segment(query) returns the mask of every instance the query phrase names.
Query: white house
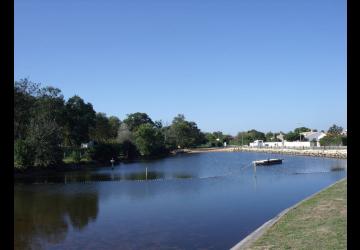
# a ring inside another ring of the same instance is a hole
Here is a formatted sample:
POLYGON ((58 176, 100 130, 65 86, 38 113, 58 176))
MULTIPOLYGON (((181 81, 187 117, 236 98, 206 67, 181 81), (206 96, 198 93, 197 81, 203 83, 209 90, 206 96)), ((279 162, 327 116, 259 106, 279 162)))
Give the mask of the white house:
POLYGON ((266 147, 280 147, 284 146, 284 141, 280 141, 282 142, 265 142, 262 144, 266 147))
POLYGON ((280 132, 277 136, 276 134, 276 138, 282 140, 280 141, 284 141, 284 134, 283 134, 280 132))
POLYGON ((254 142, 250 143, 250 145, 248 146, 253 147, 262 147, 263 145, 263 140, 255 140, 254 142))
POLYGON ((322 132, 315 132, 312 131, 308 132, 299 133, 302 134, 307 141, 311 142, 316 141, 316 146, 320 146, 320 139, 326 136, 326 133, 322 132))
POLYGON ((94 143, 95 142, 91 141, 87 143, 81 143, 81 148, 90 148, 94 146, 94 143))
POLYGON ((347 129, 344 129, 341 134, 341 135, 346 136, 347 136, 347 129))

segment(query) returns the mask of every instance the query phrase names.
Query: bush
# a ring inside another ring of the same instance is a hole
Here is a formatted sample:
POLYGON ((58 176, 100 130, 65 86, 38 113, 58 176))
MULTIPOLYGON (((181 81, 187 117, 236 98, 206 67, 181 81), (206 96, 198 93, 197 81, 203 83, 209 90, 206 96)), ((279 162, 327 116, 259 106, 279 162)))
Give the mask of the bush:
POLYGON ((14 161, 15 167, 20 168, 24 168, 35 165, 34 164, 34 160, 35 160, 34 154, 34 150, 33 149, 27 141, 23 140, 16 140, 14 144, 14 161))
POLYGON ((347 137, 345 136, 346 137, 342 137, 342 144, 343 146, 347 146, 347 137))
POLYGON ((339 135, 326 135, 326 136, 320 139, 320 142, 321 146, 340 146, 342 143, 342 137, 339 135))
POLYGON ((120 152, 118 144, 99 144, 87 150, 86 156, 89 156, 91 160, 92 160, 103 163, 110 163, 111 158, 114 158, 114 160, 117 160, 120 152))
POLYGON ((74 150, 73 150, 70 155, 70 159, 75 163, 79 163, 81 159, 80 155, 80 151, 74 150))
POLYGON ((125 140, 123 143, 119 144, 119 153, 123 155, 125 159, 129 160, 136 159, 134 158, 138 157, 139 153, 136 146, 129 140, 125 140))

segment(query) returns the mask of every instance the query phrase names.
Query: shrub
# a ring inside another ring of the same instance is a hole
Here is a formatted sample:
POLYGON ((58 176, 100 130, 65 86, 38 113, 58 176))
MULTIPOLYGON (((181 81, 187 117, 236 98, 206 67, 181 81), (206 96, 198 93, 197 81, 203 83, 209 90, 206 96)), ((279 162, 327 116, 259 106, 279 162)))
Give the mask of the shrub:
POLYGON ((70 159, 75 163, 79 163, 81 159, 80 155, 80 151, 74 150, 73 150, 70 155, 70 159))
POLYGON ((117 144, 98 144, 88 150, 86 154, 93 160, 98 162, 105 163, 109 163, 112 158, 117 159, 120 152, 119 149, 119 145, 117 144))
POLYGON ((326 136, 320 139, 320 142, 321 146, 340 146, 342 143, 342 137, 339 135, 326 135, 326 136))
POLYGON ((24 168, 35 165, 34 164, 34 151, 33 149, 27 141, 19 139, 15 141, 14 146, 14 161, 15 167, 20 168, 24 168))

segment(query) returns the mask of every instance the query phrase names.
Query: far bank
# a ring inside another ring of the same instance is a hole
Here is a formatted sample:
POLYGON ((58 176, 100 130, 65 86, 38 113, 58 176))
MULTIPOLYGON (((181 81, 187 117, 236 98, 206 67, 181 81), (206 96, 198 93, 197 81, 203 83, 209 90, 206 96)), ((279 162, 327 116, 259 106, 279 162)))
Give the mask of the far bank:
POLYGON ((303 149, 279 148, 254 148, 248 147, 228 146, 230 147, 212 148, 197 148, 185 149, 181 152, 188 153, 216 152, 258 152, 278 154, 298 155, 318 157, 323 157, 343 159, 347 159, 347 149, 303 149))

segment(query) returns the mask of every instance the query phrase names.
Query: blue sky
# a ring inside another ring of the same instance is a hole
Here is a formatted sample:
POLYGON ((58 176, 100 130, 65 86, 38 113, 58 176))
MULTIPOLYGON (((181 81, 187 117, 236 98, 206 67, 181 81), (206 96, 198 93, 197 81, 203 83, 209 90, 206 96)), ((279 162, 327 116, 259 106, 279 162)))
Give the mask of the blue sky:
POLYGON ((189 120, 195 121, 203 131, 221 131, 234 135, 238 132, 254 128, 261 131, 289 131, 300 126, 326 130, 334 123, 343 127, 347 127, 346 1, 294 0, 245 0, 241 1, 187 0, 133 0, 129 1, 71 0, 15 0, 15 69, 14 76, 15 80, 27 77, 32 81, 61 88, 66 99, 76 94, 93 104, 95 110, 124 119, 129 112, 147 112, 152 119, 170 123, 179 112, 189 120))

